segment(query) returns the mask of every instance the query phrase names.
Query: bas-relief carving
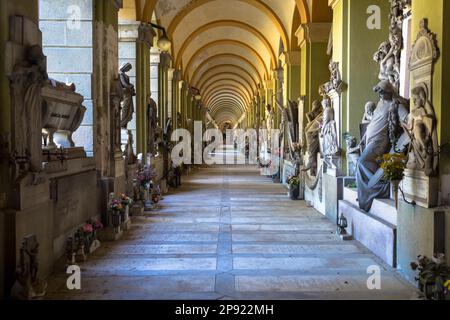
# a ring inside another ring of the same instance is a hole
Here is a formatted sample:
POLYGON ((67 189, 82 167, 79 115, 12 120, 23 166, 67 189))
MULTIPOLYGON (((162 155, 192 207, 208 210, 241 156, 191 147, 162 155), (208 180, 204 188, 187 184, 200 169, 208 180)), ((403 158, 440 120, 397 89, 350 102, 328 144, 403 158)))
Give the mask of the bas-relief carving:
POLYGON ((439 205, 439 179, 437 175, 439 174, 439 151, 437 127, 437 120, 434 108, 432 104, 432 93, 433 91, 432 80, 434 65, 438 59, 440 54, 435 35, 428 28, 428 23, 427 19, 423 19, 420 23, 419 32, 413 45, 411 55, 409 66, 411 74, 412 84, 411 96, 413 101, 410 114, 403 127, 411 139, 411 143, 408 149, 408 159, 407 168, 403 182, 403 188, 407 201, 413 201, 418 205, 427 208, 431 208, 439 205))
POLYGON ((115 153, 121 149, 121 103, 123 99, 124 95, 123 88, 121 83, 119 79, 115 79, 111 82, 110 99, 110 108, 111 123, 110 132, 112 140, 111 143, 113 153, 115 153))
POLYGON ((121 110, 122 108, 121 117, 121 126, 123 129, 127 129, 128 124, 132 119, 134 112, 134 103, 133 99, 136 95, 135 86, 130 82, 130 77, 126 74, 132 69, 132 65, 129 63, 125 63, 120 69, 119 77, 123 90, 123 99, 121 102, 121 110))
POLYGON ((426 176, 433 176, 437 174, 438 170, 438 155, 439 149, 437 131, 437 121, 434 109, 431 100, 433 67, 439 56, 439 50, 437 46, 436 36, 428 30, 428 21, 424 18, 420 23, 420 29, 415 42, 412 48, 410 64, 410 69, 414 86, 412 90, 412 96, 413 104, 411 112, 407 120, 403 125, 404 129, 409 135, 411 139, 411 143, 408 152, 408 169, 423 171, 426 176))
POLYGON ((289 149, 289 159, 293 162, 296 176, 300 173, 301 157, 301 150, 299 134, 299 114, 298 103, 294 101, 288 101, 288 108, 286 109, 286 113, 288 125, 288 128, 287 132, 289 149))
POLYGON ((9 77, 10 81, 11 93, 15 119, 14 126, 14 152, 17 157, 26 157, 28 160, 28 170, 32 172, 38 172, 42 170, 42 110, 43 102, 41 92, 43 86, 48 80, 48 76, 46 70, 46 59, 40 46, 35 45, 24 49, 26 50, 24 60, 15 66, 12 73, 9 77))
POLYGON ((346 141, 347 149, 346 155, 348 166, 349 176, 355 176, 356 174, 356 169, 361 152, 359 144, 357 143, 357 139, 354 137, 350 135, 346 137, 346 141))
POLYGON ((308 123, 305 128, 305 133, 306 149, 308 156, 308 162, 304 168, 302 168, 302 171, 308 172, 312 176, 316 176, 317 170, 317 159, 320 152, 320 140, 321 126, 323 118, 323 107, 319 101, 314 101, 312 106, 312 110, 307 115, 308 123))
POLYGON ((383 80, 373 89, 380 97, 378 104, 371 121, 368 126, 365 134, 361 141, 362 154, 358 161, 357 172, 358 197, 360 208, 366 212, 370 211, 374 199, 379 198, 388 198, 390 194, 390 185, 382 181, 383 173, 379 166, 379 158, 385 154, 390 152, 392 148, 395 148, 401 132, 401 127, 400 122, 405 120, 408 115, 405 100, 398 95, 395 87, 389 81, 383 80))
POLYGON ((148 153, 154 156, 157 152, 157 148, 155 145, 158 123, 158 107, 156 102, 152 99, 150 95, 149 95, 147 99, 147 120, 148 128, 147 137, 148 145, 147 150, 148 148, 148 153))
POLYGON ((11 294, 13 298, 20 299, 36 299, 44 296, 46 292, 47 286, 46 282, 38 278, 39 266, 39 262, 38 258, 39 252, 39 244, 35 235, 28 235, 23 238, 22 244, 20 249, 19 264, 16 271, 16 281, 11 294))
POLYGON ((432 176, 436 174, 438 169, 438 153, 437 124, 435 113, 428 98, 428 90, 425 85, 421 86, 419 85, 412 90, 413 108, 406 122, 403 127, 410 137, 411 141, 408 152, 408 160, 407 167, 408 169, 424 171, 426 176, 432 176))
POLYGON ((331 105, 331 101, 328 99, 324 99, 322 102, 323 112, 322 127, 320 135, 321 139, 321 152, 323 156, 325 164, 330 168, 337 169, 338 167, 337 158, 340 154, 340 150, 338 140, 336 128, 335 116, 335 112, 331 105))

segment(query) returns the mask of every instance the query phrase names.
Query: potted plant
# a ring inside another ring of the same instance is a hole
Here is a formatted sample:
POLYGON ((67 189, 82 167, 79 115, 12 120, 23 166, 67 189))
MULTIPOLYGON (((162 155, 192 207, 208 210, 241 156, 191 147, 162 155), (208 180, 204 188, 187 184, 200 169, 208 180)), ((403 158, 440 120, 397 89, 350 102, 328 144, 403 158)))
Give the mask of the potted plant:
POLYGON ((110 203, 110 207, 111 219, 110 223, 113 227, 118 228, 121 224, 121 219, 124 208, 121 201, 117 199, 112 199, 110 203))
POLYGON ((121 194, 120 198, 121 200, 122 205, 124 209, 122 216, 122 221, 127 221, 129 217, 130 208, 133 202, 133 201, 131 198, 124 194, 121 194))
POLYGON ((289 188, 289 195, 292 201, 293 200, 298 200, 300 193, 300 187, 299 189, 300 183, 300 178, 297 176, 290 176, 287 180, 287 181, 289 188))
POLYGON ((85 248, 87 248, 87 252, 90 247, 90 246, 94 239, 93 238, 93 234, 94 230, 92 226, 89 222, 86 222, 80 229, 80 231, 83 236, 85 244, 85 248))
POLYGON ((450 267, 445 262, 444 255, 440 255, 432 258, 432 259, 422 256, 418 256, 418 263, 415 262, 411 263, 411 268, 415 271, 419 271, 418 277, 416 277, 416 281, 418 281, 418 286, 420 291, 427 300, 450 300, 450 267))
POLYGON ((160 187, 158 184, 154 189, 152 195, 152 201, 155 205, 156 204, 160 201, 161 197, 161 194, 160 187))
POLYGON ((401 180, 403 180, 404 176, 404 172, 406 168, 407 158, 404 154, 395 153, 393 154, 384 154, 381 160, 382 161, 380 166, 384 171, 384 178, 391 183, 395 202, 395 206, 398 210, 398 191, 401 180))
POLYGON ((157 176, 157 174, 153 168, 149 166, 144 166, 144 167, 137 171, 136 181, 139 183, 140 188, 144 194, 143 198, 144 206, 146 202, 150 200, 150 190, 152 186, 153 182, 153 181, 157 176))

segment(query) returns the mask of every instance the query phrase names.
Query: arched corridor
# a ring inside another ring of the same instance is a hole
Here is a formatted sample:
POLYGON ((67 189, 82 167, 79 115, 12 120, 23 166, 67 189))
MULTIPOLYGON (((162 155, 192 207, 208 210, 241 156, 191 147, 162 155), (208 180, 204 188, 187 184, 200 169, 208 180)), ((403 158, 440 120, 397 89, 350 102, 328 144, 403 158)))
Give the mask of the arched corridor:
POLYGON ((402 0, 0 0, 0 284, 0 299, 53 300, 263 299, 450 299, 450 127, 445 125, 450 121, 450 50, 450 0, 402 0))
POLYGON ((158 209, 135 218, 131 231, 118 243, 105 244, 82 266, 83 282, 84 286, 82 292, 75 292, 65 289, 66 273, 57 274, 49 280, 48 299, 100 299, 104 300, 153 299, 171 300, 224 299, 257 300, 295 299, 411 299, 416 297, 415 290, 397 275, 393 269, 387 266, 356 241, 342 242, 335 233, 335 225, 304 202, 292 202, 286 196, 286 189, 261 176, 256 166, 226 165, 198 168, 187 176, 181 188, 165 196, 158 209), (369 290, 366 285, 368 277, 367 269, 371 266, 380 266, 383 277, 381 291, 369 290))

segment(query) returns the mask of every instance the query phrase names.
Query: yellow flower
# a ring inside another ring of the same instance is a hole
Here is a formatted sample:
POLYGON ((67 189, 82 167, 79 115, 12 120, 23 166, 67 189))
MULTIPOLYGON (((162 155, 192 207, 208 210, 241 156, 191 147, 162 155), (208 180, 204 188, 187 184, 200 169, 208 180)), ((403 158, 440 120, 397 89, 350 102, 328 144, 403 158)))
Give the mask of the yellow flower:
POLYGON ((444 285, 446 288, 450 290, 450 280, 447 280, 444 285))

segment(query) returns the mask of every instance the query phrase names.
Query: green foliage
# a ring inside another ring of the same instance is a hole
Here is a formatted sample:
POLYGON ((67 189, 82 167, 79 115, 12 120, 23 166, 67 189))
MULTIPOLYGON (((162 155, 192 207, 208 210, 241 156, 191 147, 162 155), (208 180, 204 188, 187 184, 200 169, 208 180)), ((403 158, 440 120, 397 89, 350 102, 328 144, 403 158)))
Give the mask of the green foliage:
POLYGON ((425 298, 429 300, 450 300, 450 267, 445 262, 445 257, 442 255, 430 259, 423 256, 418 256, 418 263, 415 262, 411 263, 411 267, 414 271, 418 271, 419 273, 415 281, 418 281, 419 289, 425 298))
POLYGON ((295 187, 300 185, 300 178, 296 176, 292 176, 287 179, 287 182, 289 186, 293 186, 295 187))

